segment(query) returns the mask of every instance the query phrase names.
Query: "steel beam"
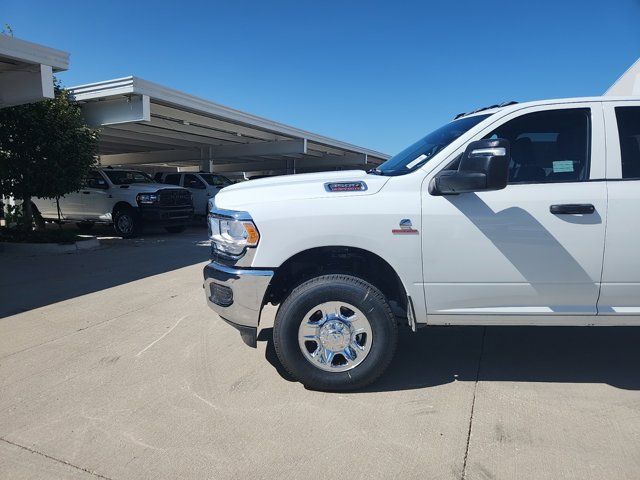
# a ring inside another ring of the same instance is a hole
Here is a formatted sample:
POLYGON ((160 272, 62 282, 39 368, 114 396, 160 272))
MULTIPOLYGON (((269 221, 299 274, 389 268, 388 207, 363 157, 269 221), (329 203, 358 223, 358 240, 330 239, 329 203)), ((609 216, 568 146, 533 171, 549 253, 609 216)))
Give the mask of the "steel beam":
POLYGON ((0 108, 5 107, 24 104, 39 101, 48 98, 54 98, 54 93, 52 67, 45 65, 37 65, 33 66, 28 66, 23 70, 5 71, 0 73, 0 108))
POLYGON ((146 95, 133 95, 129 97, 122 97, 95 102, 86 103, 82 105, 83 116, 89 125, 96 126, 104 126, 150 120, 150 98, 146 95))
POLYGON ((190 135, 197 135, 203 137, 204 141, 211 145, 219 144, 223 141, 238 143, 245 143, 246 139, 238 135, 200 126, 159 117, 152 115, 150 125, 160 129, 184 133, 190 135))
MULTIPOLYGON (((130 146, 143 147, 146 151, 161 150, 172 150, 181 146, 173 145, 168 140, 164 143, 150 142, 144 140, 132 138, 124 138, 112 137, 101 133, 99 145, 100 147, 107 146, 118 149, 120 150, 116 153, 127 153, 130 151, 138 151, 136 150, 130 150, 130 146)), ((191 144, 188 148, 192 148, 191 144)))
POLYGON ((233 172, 246 172, 266 170, 281 169, 286 168, 286 160, 281 160, 275 161, 271 160, 271 161, 241 162, 222 164, 214 163, 212 167, 213 171, 218 173, 233 172))
MULTIPOLYGON (((317 157, 312 160, 314 164, 323 167, 328 164, 333 166, 352 165, 365 165, 368 160, 368 154, 346 154, 344 155, 326 155, 322 157, 317 157)), ((296 164, 302 166, 305 164, 303 160, 299 160, 296 164)))
POLYGON ((107 127, 101 130, 100 139, 112 142, 117 142, 128 143, 129 139, 155 145, 161 145, 157 150, 164 150, 178 147, 191 148, 205 146, 206 144, 183 139, 181 138, 175 138, 129 130, 107 127), (167 148, 162 145, 170 145, 167 148))
POLYGON ((257 142, 244 144, 219 146, 213 147, 213 155, 215 159, 229 158, 276 155, 303 154, 307 154, 307 143, 305 139, 298 139, 296 140, 287 140, 272 142, 257 142))
POLYGON ((163 150, 161 151, 140 152, 132 153, 127 153, 107 155, 100 155, 100 163, 105 166, 110 165, 124 165, 147 164, 190 161, 200 162, 200 150, 163 150))
POLYGON ((216 141, 211 138, 175 130, 168 127, 165 127, 151 123, 132 123, 130 124, 121 124, 109 126, 109 129, 129 131, 129 132, 146 134, 164 138, 165 140, 170 138, 172 143, 177 139, 176 145, 179 145, 179 142, 191 142, 194 147, 208 146, 210 141, 216 141))
MULTIPOLYGON (((213 171, 221 173, 230 172, 250 172, 270 170, 285 170, 292 167, 288 163, 286 158, 279 160, 251 161, 228 163, 219 163, 217 159, 213 166, 213 171)), ((336 156, 331 155, 321 158, 313 158, 313 162, 307 162, 303 159, 296 160, 295 168, 297 172, 306 168, 313 168, 322 169, 344 167, 363 167, 366 163, 366 155, 360 155, 336 156)))
POLYGON ((159 116, 184 123, 188 123, 206 127, 228 133, 231 132, 235 135, 268 141, 273 141, 278 140, 278 136, 272 133, 240 125, 226 121, 201 115, 159 104, 154 102, 151 106, 151 111, 154 116, 159 116))

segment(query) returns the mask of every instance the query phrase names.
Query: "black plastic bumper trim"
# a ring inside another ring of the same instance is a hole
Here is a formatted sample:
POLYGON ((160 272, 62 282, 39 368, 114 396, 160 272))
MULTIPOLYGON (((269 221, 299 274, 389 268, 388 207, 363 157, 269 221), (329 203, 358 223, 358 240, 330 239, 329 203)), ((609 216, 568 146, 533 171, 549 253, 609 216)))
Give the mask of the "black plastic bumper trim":
POLYGON ((253 348, 257 348, 257 327, 251 327, 237 324, 223 317, 219 317, 224 321, 239 331, 241 338, 246 345, 253 348))

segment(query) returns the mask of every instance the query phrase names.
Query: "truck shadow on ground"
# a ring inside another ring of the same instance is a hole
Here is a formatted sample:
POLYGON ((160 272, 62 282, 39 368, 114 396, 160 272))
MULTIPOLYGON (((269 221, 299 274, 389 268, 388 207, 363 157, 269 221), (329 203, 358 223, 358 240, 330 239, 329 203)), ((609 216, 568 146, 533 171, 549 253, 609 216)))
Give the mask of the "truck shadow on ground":
POLYGON ((206 228, 198 226, 179 234, 168 234, 162 229, 147 229, 134 239, 125 240, 114 237, 111 228, 97 226, 91 233, 101 237, 101 249, 68 255, 62 254, 11 258, 0 253, 2 264, 0 274, 0 318, 16 314, 84 295, 118 286, 206 261, 210 253, 206 228))
MULTIPOLYGON (((637 369, 640 364, 640 329, 633 327, 428 327, 413 333, 403 327, 400 331, 397 353, 387 372, 376 382, 360 392, 378 392, 425 388, 460 381, 473 382, 478 378, 483 381, 584 383, 601 383, 628 390, 640 390, 640 376, 637 369)), ((294 381, 279 363, 273 345, 271 327, 261 331, 258 341, 267 341, 266 358, 287 381, 294 381)))

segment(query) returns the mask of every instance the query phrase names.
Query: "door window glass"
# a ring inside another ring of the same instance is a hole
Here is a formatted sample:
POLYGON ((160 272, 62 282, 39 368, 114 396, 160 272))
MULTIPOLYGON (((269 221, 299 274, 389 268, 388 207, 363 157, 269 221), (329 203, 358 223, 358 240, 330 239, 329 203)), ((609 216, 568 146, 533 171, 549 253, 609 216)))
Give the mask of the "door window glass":
POLYGON ((106 181, 99 172, 95 171, 90 171, 86 178, 84 182, 84 188, 107 189, 108 185, 106 181))
POLYGON ((204 189, 205 187, 204 183, 194 175, 192 174, 185 174, 183 186, 186 188, 189 188, 204 189))
POLYGON ((583 181, 588 178, 590 151, 590 108, 545 111, 526 114, 503 124, 484 138, 501 138, 509 140, 511 147, 511 160, 509 178, 509 184, 522 183, 568 182, 583 181))
POLYGON ((167 174, 164 180, 164 183, 169 184, 175 185, 179 185, 180 184, 180 180, 181 174, 167 174))
POLYGON ((143 172, 139 171, 125 170, 120 170, 106 169, 103 170, 108 177, 111 182, 115 185, 128 185, 138 183, 153 183, 153 179, 147 174, 143 172))
POLYGON ((640 179, 640 107, 616 107, 615 109, 618 127, 621 153, 622 171, 622 178, 635 179, 640 179))
POLYGON ((202 174, 201 172, 200 177, 206 181, 209 185, 213 186, 222 187, 230 185, 232 182, 226 177, 221 175, 211 174, 202 174))

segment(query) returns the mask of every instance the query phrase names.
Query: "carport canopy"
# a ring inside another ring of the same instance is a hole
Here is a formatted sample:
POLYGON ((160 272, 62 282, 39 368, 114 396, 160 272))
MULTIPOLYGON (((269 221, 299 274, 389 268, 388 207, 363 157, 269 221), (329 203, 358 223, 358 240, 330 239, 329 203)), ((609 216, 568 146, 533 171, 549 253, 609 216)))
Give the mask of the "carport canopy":
POLYGON ((604 96, 640 96, 640 58, 635 63, 631 65, 623 75, 619 77, 605 93, 604 96))
POLYGON ((18 39, 8 35, 0 35, 0 108, 39 101, 54 96, 53 73, 67 70, 69 65, 69 53, 41 45, 18 39))
POLYGON ((103 166, 136 166, 166 168, 249 175, 294 173, 353 168, 365 169, 375 167, 387 159, 388 155, 302 130, 227 107, 172 89, 135 77, 132 76, 69 88, 71 93, 82 106, 83 112, 88 123, 101 129, 99 150, 100 162, 103 166))

